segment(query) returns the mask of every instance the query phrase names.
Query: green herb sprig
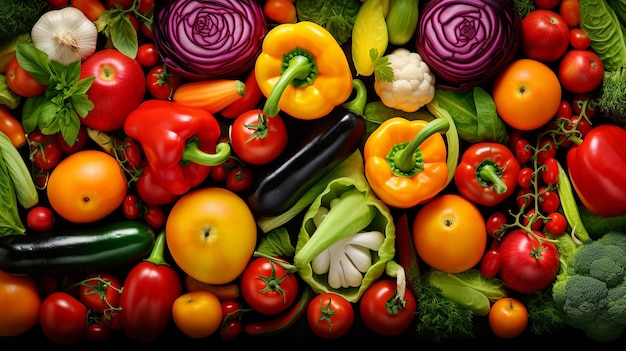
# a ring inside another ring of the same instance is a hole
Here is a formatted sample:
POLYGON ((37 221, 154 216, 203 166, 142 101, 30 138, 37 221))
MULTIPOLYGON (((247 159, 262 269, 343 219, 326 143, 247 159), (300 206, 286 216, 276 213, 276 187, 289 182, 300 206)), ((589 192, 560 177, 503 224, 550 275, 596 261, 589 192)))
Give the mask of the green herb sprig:
POLYGON ((74 144, 77 138, 81 124, 80 117, 84 118, 95 106, 88 98, 87 92, 95 79, 95 76, 86 77, 80 80, 80 61, 74 62, 66 66, 56 61, 48 59, 48 55, 37 48, 31 43, 21 43, 17 45, 16 56, 21 67, 33 75, 36 80, 47 87, 44 93, 39 96, 27 98, 22 109, 22 122, 25 132, 29 133, 37 128, 44 134, 50 135, 60 131, 64 139, 70 146, 74 144))
POLYGON ((98 19, 94 22, 99 33, 103 33, 111 42, 116 49, 130 58, 135 59, 138 49, 138 39, 137 32, 129 19, 129 15, 135 17, 151 31, 153 8, 144 13, 139 9, 140 0, 134 0, 132 6, 127 9, 122 8, 120 4, 116 4, 116 7, 105 11, 100 15, 98 19))

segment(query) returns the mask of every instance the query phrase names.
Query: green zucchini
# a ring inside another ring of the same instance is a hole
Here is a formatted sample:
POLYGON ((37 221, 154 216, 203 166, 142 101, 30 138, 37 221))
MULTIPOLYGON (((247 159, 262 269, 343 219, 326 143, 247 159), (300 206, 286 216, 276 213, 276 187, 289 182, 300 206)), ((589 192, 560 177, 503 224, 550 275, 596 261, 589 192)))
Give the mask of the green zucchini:
POLYGON ((45 236, 28 234, 12 235, 0 237, 0 270, 14 274, 27 274, 44 273, 49 274, 79 272, 92 272, 113 270, 141 259, 149 254, 153 245, 155 235, 153 231, 145 222, 137 221, 120 221, 85 227, 76 227, 67 231, 52 233, 45 236))

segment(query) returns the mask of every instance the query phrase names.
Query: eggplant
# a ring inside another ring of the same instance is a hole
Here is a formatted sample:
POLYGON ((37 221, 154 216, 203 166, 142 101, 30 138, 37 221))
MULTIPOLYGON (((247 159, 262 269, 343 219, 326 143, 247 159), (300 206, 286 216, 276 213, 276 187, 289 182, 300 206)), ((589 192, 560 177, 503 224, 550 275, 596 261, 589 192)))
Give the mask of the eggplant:
POLYGON ((350 156, 363 145, 366 133, 366 122, 359 112, 343 104, 334 108, 329 115, 311 122, 308 133, 300 143, 289 148, 289 152, 281 155, 263 170, 257 173, 248 198, 249 205, 253 212, 259 216, 268 217, 280 215, 289 209, 315 184, 335 167, 350 156))

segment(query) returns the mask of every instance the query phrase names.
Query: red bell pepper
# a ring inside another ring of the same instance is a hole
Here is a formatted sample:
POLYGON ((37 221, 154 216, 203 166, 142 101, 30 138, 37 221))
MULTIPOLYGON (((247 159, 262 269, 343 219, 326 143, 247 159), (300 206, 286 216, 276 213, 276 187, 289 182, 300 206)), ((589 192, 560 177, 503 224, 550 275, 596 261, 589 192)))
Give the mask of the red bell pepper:
POLYGON ((165 232, 161 232, 157 237, 150 256, 145 260, 137 264, 129 271, 123 286, 123 292, 120 298, 120 305, 121 309, 119 316, 122 329, 128 338, 142 342, 149 342, 154 340, 164 331, 171 319, 173 302, 182 294, 182 283, 177 271, 166 262, 163 257, 165 246, 165 232))
POLYGON ((176 102, 164 100, 146 100, 130 113, 125 121, 124 130, 127 135, 140 143, 156 179, 161 186, 170 193, 177 195, 183 194, 204 181, 210 173, 212 167, 226 161, 230 155, 230 147, 228 143, 218 142, 221 135, 221 130, 218 122, 212 114, 202 109, 181 104, 176 102))
POLYGON ((609 124, 605 125, 599 125, 591 129, 583 139, 575 138, 570 138, 574 143, 567 154, 567 168, 571 182, 582 204, 592 213, 599 216, 618 216, 626 214, 626 192, 624 188, 624 177, 623 173, 626 169, 626 131, 618 126, 609 124))
POLYGON ((495 206, 511 195, 516 188, 520 165, 517 159, 511 150, 505 145, 499 143, 489 142, 481 142, 472 145, 466 149, 456 170, 454 175, 455 183, 459 191, 467 198, 471 201, 486 206, 495 206))

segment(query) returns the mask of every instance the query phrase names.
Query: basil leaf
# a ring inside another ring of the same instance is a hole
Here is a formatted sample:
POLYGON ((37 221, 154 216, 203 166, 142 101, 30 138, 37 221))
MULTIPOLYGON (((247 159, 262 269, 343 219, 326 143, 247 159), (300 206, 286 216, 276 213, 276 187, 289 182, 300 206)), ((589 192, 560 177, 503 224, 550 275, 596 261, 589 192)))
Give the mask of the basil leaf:
POLYGON ((52 71, 48 63, 48 55, 35 47, 32 43, 21 43, 17 45, 16 51, 16 55, 19 65, 28 72, 40 83, 44 85, 51 85, 52 71))
POLYGON ((496 110, 496 106, 490 94, 480 87, 475 87, 473 90, 474 102, 476 107, 477 121, 477 136, 483 141, 488 141, 506 144, 508 140, 508 135, 506 131, 506 124, 499 116, 496 110))
POLYGON ((134 29, 132 24, 128 18, 124 16, 119 16, 111 19, 109 24, 112 43, 114 47, 127 56, 133 59, 136 57, 138 46, 137 33, 134 29))

